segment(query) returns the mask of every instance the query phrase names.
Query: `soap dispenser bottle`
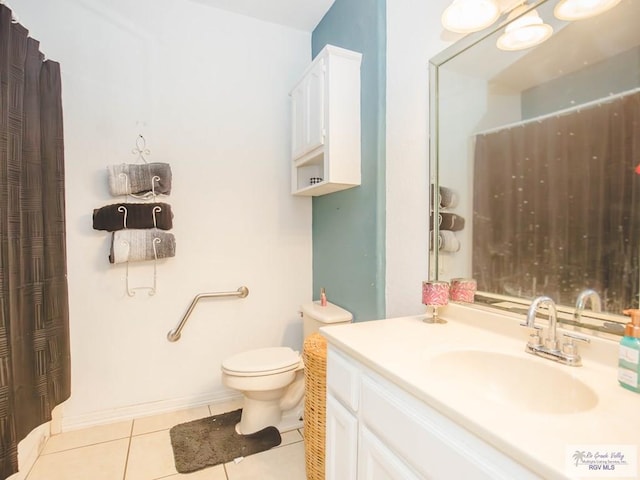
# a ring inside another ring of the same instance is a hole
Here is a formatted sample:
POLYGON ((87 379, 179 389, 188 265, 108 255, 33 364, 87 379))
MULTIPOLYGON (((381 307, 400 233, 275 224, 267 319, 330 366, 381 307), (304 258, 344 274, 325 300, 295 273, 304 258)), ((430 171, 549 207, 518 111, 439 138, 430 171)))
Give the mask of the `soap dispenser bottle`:
POLYGON ((327 299, 326 295, 325 288, 321 288, 320 303, 320 304, 322 307, 326 307, 327 305, 327 299))
POLYGON ((625 325, 624 336, 620 342, 618 368, 618 380, 621 386, 629 390, 640 393, 640 309, 629 309, 622 312, 631 317, 631 321, 625 325))

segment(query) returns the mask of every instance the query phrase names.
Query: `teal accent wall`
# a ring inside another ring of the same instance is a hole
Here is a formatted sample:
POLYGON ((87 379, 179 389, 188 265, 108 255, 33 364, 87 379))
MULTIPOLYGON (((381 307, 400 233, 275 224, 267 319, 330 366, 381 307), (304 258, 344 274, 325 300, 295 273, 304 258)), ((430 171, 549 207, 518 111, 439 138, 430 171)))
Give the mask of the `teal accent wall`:
POLYGON ((328 300, 352 312, 356 321, 384 318, 385 314, 385 170, 386 64, 386 0, 337 0, 312 33, 312 53, 314 58, 327 43, 362 53, 361 76, 361 126, 362 182, 361 186, 330 194, 313 198, 313 278, 314 298, 318 300, 321 286, 326 288, 328 300))

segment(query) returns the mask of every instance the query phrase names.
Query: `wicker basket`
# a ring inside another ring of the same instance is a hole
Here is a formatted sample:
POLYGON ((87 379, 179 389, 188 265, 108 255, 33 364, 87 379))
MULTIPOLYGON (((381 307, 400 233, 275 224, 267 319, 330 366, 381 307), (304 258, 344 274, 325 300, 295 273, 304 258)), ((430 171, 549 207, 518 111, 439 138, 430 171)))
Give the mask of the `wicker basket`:
POLYGON ((326 415, 326 367, 327 345, 326 340, 320 333, 314 333, 305 338, 303 350, 303 359, 305 367, 305 393, 304 426, 305 461, 307 480, 325 480, 325 437, 326 415))

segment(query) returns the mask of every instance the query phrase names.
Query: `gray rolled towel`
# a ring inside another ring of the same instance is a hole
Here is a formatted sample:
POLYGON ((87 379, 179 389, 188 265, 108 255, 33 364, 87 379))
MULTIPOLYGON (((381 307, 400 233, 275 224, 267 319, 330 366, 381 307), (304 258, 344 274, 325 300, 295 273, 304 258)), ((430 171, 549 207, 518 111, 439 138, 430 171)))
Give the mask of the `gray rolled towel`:
POLYGON ((443 208, 453 208, 457 206, 459 199, 457 193, 453 190, 447 187, 439 186, 440 200, 440 206, 443 208))
POLYGON ((155 229, 143 230, 131 229, 117 231, 112 233, 112 238, 109 258, 109 262, 115 264, 130 261, 144 261, 165 258, 174 257, 176 244, 174 235, 170 233, 155 229))
POLYGON ((125 164, 111 165, 107 167, 109 189, 111 196, 132 195, 138 195, 144 198, 154 195, 152 193, 169 195, 171 191, 172 177, 171 167, 168 163, 157 163, 139 164, 125 164))
MULTIPOLYGON (((434 200, 439 204, 441 208, 449 209, 454 208, 458 205, 459 197, 456 191, 450 188, 442 186, 439 186, 439 192, 438 197, 434 200)), ((430 195, 433 200, 433 191, 435 185, 431 184, 430 195)))

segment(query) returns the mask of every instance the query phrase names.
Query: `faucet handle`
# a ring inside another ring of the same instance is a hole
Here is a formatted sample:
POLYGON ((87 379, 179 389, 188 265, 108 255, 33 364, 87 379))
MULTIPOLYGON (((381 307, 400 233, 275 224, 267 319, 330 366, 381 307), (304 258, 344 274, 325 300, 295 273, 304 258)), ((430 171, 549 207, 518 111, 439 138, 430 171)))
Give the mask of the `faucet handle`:
POLYGON ((574 342, 574 340, 581 341, 586 343, 590 343, 590 339, 581 335, 578 335, 570 333, 564 333, 563 336, 567 338, 567 342, 563 344, 562 349, 563 353, 570 355, 577 355, 577 347, 574 342))
POLYGON ((542 327, 535 325, 529 325, 525 322, 519 324, 520 326, 525 327, 531 328, 537 331, 543 330, 542 329, 542 327))
POLYGON ((534 330, 529 336, 528 340, 527 345, 532 348, 536 348, 542 344, 542 340, 540 336, 541 327, 534 325, 529 325, 525 322, 520 324, 519 326, 528 327, 534 330))
POLYGON ((577 340, 582 341, 587 343, 591 343, 589 338, 582 335, 579 335, 571 333, 563 333, 563 336, 568 338, 567 344, 568 343, 573 343, 573 340, 577 340))

